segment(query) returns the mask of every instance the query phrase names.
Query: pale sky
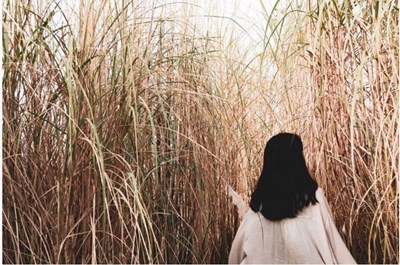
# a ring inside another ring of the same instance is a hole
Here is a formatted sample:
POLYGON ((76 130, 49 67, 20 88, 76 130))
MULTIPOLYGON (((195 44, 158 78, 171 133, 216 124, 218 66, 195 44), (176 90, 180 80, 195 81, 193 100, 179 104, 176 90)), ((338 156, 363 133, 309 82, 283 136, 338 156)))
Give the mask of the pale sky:
MULTIPOLYGON (((178 0, 141 0, 143 1, 133 2, 134 6, 143 11, 138 11, 138 13, 144 13, 149 16, 153 14, 158 17, 162 12, 164 16, 171 16, 186 21, 188 16, 190 24, 196 25, 196 31, 200 33, 206 33, 207 31, 214 36, 218 34, 227 39, 235 39, 238 45, 242 45, 247 48, 255 49, 258 43, 262 42, 267 21, 272 9, 275 4, 275 0, 178 0), (226 35, 232 33, 233 31, 236 36, 226 35)), ((91 1, 79 1, 61 1, 60 4, 67 15, 69 23, 73 23, 77 19, 71 19, 75 15, 79 15, 78 10, 83 3, 89 5, 91 1), (72 14, 71 18, 68 14, 72 14)), ((92 1, 91 9, 96 9, 96 6, 103 5, 104 0, 92 1)), ((116 1, 116 4, 109 5, 114 7, 119 4, 122 8, 122 1, 116 1)), ((40 0, 38 1, 38 5, 45 9, 40 0)), ((262 49, 260 47, 256 50, 262 49)))

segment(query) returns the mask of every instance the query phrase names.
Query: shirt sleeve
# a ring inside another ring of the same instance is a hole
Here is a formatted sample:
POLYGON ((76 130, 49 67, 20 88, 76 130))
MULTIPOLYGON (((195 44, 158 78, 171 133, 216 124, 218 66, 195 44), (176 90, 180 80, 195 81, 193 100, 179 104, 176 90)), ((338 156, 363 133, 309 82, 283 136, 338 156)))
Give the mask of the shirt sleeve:
POLYGON ((244 250, 244 245, 246 237, 245 231, 246 229, 246 222, 247 220, 246 215, 244 219, 241 223, 233 241, 232 246, 230 251, 228 264, 240 264, 246 256, 246 254, 244 250))
POLYGON ((334 257, 338 264, 356 264, 356 262, 342 239, 337 229, 331 212, 327 201, 321 189, 318 198, 317 198, 323 209, 323 220, 325 228, 329 242, 329 244, 332 250, 334 257))

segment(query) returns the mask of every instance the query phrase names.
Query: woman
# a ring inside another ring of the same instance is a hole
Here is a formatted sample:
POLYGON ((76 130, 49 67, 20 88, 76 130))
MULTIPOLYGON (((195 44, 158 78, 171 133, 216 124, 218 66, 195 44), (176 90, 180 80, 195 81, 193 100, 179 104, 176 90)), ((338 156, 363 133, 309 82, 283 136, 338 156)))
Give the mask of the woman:
POLYGON ((303 147, 300 137, 294 134, 282 133, 273 137, 268 141, 264 154, 264 164, 262 172, 251 198, 250 205, 251 210, 247 212, 238 230, 232 245, 228 263, 346 263, 356 263, 340 236, 336 228, 326 200, 322 191, 311 177, 308 171, 303 155, 303 147))

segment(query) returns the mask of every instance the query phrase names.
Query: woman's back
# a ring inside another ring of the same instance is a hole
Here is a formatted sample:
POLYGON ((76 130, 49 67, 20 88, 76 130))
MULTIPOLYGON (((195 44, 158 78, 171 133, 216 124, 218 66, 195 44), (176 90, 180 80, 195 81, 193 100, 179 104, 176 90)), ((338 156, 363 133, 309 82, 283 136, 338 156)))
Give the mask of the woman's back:
POLYGON ((339 263, 355 263, 355 261, 346 247, 337 230, 335 225, 326 200, 322 190, 318 189, 315 194, 318 203, 306 207, 294 218, 287 218, 277 221, 271 221, 265 218, 260 212, 256 213, 249 209, 240 226, 233 243, 229 258, 229 263, 339 263))

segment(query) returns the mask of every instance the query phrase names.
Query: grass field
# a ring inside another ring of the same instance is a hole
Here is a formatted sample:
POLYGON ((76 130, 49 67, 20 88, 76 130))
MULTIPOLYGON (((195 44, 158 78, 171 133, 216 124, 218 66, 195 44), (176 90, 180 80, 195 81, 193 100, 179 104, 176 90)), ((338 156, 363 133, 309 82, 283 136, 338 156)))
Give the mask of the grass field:
POLYGON ((304 143, 306 159, 311 173, 324 190, 332 209, 338 229, 358 263, 399 263, 399 139, 399 1, 328 1, 306 0, 279 1, 270 6, 260 0, 256 18, 248 14, 249 25, 243 22, 239 7, 247 1, 236 1, 231 17, 218 12, 225 6, 215 6, 217 1, 59 1, 49 0, 35 1, 3 0, 3 73, 2 77, 3 173, 3 263, 226 263, 232 241, 240 220, 228 194, 228 186, 233 187, 247 202, 260 171, 265 143, 274 134, 284 131, 300 134, 304 143))

